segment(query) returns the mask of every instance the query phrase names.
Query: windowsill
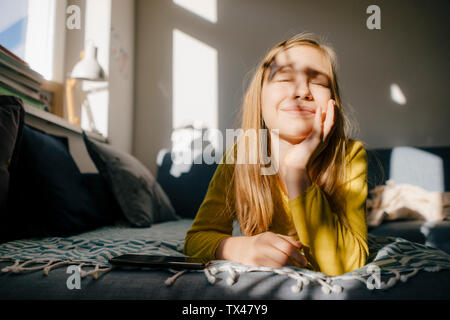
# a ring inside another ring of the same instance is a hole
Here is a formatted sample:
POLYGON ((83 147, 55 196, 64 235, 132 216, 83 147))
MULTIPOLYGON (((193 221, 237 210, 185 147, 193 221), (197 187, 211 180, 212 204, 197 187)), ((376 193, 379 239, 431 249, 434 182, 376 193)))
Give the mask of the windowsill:
MULTIPOLYGON (((53 114, 49 112, 44 111, 32 106, 30 106, 24 103, 24 107, 26 114, 46 121, 52 123, 52 124, 63 128, 79 134, 81 135, 83 130, 80 126, 71 123, 65 119, 53 114)), ((97 133, 84 130, 87 136, 101 142, 108 142, 105 137, 97 133)))

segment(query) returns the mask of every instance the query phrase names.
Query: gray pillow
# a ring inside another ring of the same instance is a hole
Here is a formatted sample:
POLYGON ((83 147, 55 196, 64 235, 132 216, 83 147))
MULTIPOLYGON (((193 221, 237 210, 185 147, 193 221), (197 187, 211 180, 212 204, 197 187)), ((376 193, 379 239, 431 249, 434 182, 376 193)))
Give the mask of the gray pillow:
POLYGON ((137 227, 150 227, 152 224, 167 221, 181 219, 176 214, 174 209, 168 197, 149 170, 138 160, 129 154, 125 152, 118 150, 109 145, 91 140, 90 140, 83 131, 83 138, 88 152, 99 172, 106 180, 117 200, 125 216, 132 226, 137 227))

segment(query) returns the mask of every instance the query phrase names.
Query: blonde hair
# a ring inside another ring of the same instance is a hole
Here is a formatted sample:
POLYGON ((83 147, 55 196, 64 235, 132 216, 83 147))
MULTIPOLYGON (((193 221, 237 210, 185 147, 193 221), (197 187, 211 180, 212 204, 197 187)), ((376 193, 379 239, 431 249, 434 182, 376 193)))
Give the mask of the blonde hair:
MULTIPOLYGON (((346 153, 348 141, 347 133, 350 124, 344 114, 336 76, 337 70, 337 58, 333 49, 316 38, 312 33, 300 33, 270 49, 258 66, 244 97, 241 112, 241 127, 244 133, 250 129, 257 132, 265 128, 261 110, 261 94, 265 77, 271 64, 279 53, 283 51, 298 45, 308 45, 319 49, 329 59, 332 77, 330 86, 332 97, 335 101, 335 123, 326 147, 318 156, 308 169, 311 181, 319 186, 326 196, 332 209, 343 223, 348 226, 345 214, 345 203, 338 191, 338 186, 343 185, 345 181, 346 153)), ((280 195, 274 192, 278 177, 277 175, 261 175, 261 164, 246 163, 240 164, 235 164, 230 186, 234 186, 234 192, 228 192, 227 197, 233 196, 232 201, 226 201, 232 203, 243 234, 249 236, 268 231, 271 225, 275 206, 279 203, 280 195)), ((258 154, 256 159, 260 159, 263 151, 260 144, 257 150, 258 154)), ((270 136, 265 153, 270 155, 270 136)), ((245 143, 245 139, 238 139, 236 144, 245 143)))

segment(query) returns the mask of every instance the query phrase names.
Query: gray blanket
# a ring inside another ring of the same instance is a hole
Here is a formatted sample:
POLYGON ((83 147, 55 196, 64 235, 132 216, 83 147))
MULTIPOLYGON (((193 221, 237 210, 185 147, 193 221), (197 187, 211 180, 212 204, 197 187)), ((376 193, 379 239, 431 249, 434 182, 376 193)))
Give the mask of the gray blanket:
MULTIPOLYGON (((69 275, 60 272, 63 266, 74 265, 79 266, 83 280, 81 287, 85 288, 83 298, 91 297, 97 291, 91 288, 101 288, 113 278, 122 278, 117 282, 122 284, 122 292, 128 292, 125 298, 149 294, 154 299, 178 298, 185 299, 220 299, 228 296, 237 299, 253 298, 266 299, 303 299, 306 291, 309 297, 313 296, 329 299, 343 299, 356 292, 362 293, 362 297, 369 295, 373 297, 373 292, 379 292, 378 297, 390 296, 385 293, 405 282, 411 287, 409 291, 417 297, 421 292, 410 279, 417 277, 419 273, 427 274, 418 278, 435 279, 441 286, 449 285, 450 256, 439 250, 399 238, 369 236, 370 257, 366 266, 338 277, 329 277, 322 273, 294 267, 286 267, 278 269, 249 267, 228 261, 213 261, 210 266, 201 272, 176 272, 169 270, 144 271, 140 270, 113 270, 107 259, 126 253, 135 253, 176 255, 181 256, 185 234, 193 221, 185 219, 154 225, 150 228, 141 228, 107 227, 66 238, 23 239, 0 245, 0 257, 2 269, 0 280, 0 298, 15 298, 6 288, 22 288, 22 297, 26 297, 43 283, 50 284, 49 279, 36 278, 30 286, 30 279, 32 271, 42 270, 46 276, 58 272, 59 287, 64 293, 72 295, 73 291, 64 286, 69 275), (131 274, 136 280, 145 275, 160 290, 136 289, 130 281, 131 274), (95 280, 86 280, 90 274, 95 280), (30 289, 26 290, 26 278, 30 289), (188 286, 180 289, 180 283, 188 286), (133 294, 129 291, 133 289, 138 290, 133 294), (14 273, 22 274, 10 277, 14 273)), ((442 293, 438 298, 450 298, 442 286, 442 293)), ((51 299, 55 289, 47 291, 51 299)), ((112 296, 104 290, 102 297, 112 296)), ((434 293, 439 292, 439 286, 435 287, 434 293)))

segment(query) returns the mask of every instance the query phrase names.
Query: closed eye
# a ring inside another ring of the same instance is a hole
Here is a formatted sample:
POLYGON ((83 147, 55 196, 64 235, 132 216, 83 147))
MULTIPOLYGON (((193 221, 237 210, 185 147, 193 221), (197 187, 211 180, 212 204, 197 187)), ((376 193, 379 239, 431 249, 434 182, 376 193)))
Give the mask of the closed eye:
POLYGON ((317 85, 329 88, 329 81, 320 76, 318 77, 314 77, 310 79, 310 83, 314 85, 317 85))
POLYGON ((276 81, 281 82, 289 82, 293 80, 291 79, 285 78, 287 79, 279 79, 276 81))
POLYGON ((317 85, 324 87, 329 88, 329 87, 328 83, 320 82, 313 82, 310 84, 317 85))

